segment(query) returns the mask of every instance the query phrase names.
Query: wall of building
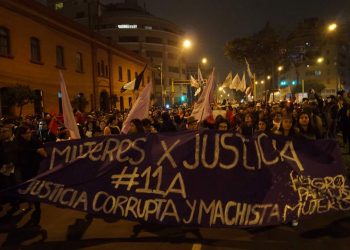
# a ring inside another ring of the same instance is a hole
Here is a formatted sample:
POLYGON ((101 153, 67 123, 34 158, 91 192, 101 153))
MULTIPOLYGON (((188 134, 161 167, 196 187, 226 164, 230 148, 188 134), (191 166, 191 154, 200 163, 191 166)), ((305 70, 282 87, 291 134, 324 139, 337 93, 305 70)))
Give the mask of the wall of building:
MULTIPOLYGON (((76 24, 65 19, 50 11, 45 7, 27 0, 21 1, 17 0, 9 1, 5 0, 0 2, 0 27, 4 27, 9 30, 10 44, 10 54, 6 56, 0 56, 0 88, 15 86, 17 84, 28 85, 34 90, 42 90, 44 112, 59 112, 59 101, 58 94, 60 90, 59 83, 59 69, 63 74, 71 100, 77 93, 83 93, 89 103, 86 111, 101 109, 101 92, 105 91, 110 96, 115 93, 119 99, 122 95, 124 99, 135 98, 129 90, 121 95, 120 90, 126 79, 119 81, 118 72, 118 67, 122 67, 125 77, 127 69, 130 69, 133 80, 136 72, 141 72, 147 61, 131 52, 124 49, 120 49, 109 42, 102 39, 97 34, 93 34, 76 24), (32 36, 40 40, 40 49, 41 59, 38 63, 31 61, 31 51, 30 40, 32 36), (64 67, 56 66, 56 46, 62 46, 64 50, 64 67), (76 71, 76 56, 78 52, 82 54, 83 72, 76 71), (101 68, 102 60, 104 64, 104 75, 101 68)), ((34 111, 34 105, 26 105, 24 112, 31 115, 34 111)), ((145 74, 145 79, 149 79, 152 72, 148 69, 145 74)), ((129 108, 129 102, 125 102, 124 108, 129 108)))

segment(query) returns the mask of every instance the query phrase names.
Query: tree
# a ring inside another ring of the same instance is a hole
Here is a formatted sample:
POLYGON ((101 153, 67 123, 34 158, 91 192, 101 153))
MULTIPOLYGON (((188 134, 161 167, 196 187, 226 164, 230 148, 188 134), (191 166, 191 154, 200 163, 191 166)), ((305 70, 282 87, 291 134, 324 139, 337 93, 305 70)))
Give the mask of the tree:
POLYGON ((8 105, 9 106, 16 106, 20 108, 20 117, 22 114, 22 110, 24 105, 35 102, 35 95, 34 93, 28 85, 21 85, 19 84, 14 87, 10 87, 6 90, 4 95, 5 101, 8 105))
POLYGON ((73 109, 76 109, 82 112, 84 112, 86 107, 88 104, 89 103, 85 97, 83 93, 78 93, 75 97, 71 102, 73 109))
POLYGON ((224 51, 226 57, 227 57, 233 61, 245 65, 245 58, 247 59, 254 71, 258 75, 269 75, 275 73, 275 68, 282 59, 282 58, 286 56, 285 41, 280 33, 273 29, 272 29, 268 23, 263 29, 249 37, 235 39, 226 43, 224 51))
MULTIPOLYGON (((316 93, 321 93, 322 90, 326 88, 326 86, 324 84, 316 82, 305 82, 304 85, 304 92, 308 92, 312 89, 314 89, 316 93)), ((299 85, 295 85, 295 86, 292 90, 293 93, 302 92, 302 87, 300 83, 299 85)))

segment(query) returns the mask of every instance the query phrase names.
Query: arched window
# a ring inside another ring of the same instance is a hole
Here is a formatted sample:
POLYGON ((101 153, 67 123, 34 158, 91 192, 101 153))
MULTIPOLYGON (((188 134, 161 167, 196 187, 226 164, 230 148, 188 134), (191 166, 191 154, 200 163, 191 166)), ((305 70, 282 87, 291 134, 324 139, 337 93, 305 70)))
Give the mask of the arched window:
POLYGON ((109 96, 108 94, 105 90, 100 93, 100 110, 105 112, 109 111, 109 96))
POLYGON ((4 27, 0 27, 0 55, 5 56, 11 55, 10 54, 10 41, 9 30, 4 27))

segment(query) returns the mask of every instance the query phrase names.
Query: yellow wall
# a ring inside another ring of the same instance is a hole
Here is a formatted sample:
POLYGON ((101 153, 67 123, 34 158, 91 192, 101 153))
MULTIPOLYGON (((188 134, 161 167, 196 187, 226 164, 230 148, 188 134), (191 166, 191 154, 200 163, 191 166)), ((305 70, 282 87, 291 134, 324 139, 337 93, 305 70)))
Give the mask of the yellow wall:
MULTIPOLYGON (((107 44, 95 34, 93 38, 82 28, 75 28, 76 24, 70 26, 68 21, 62 22, 61 18, 55 18, 55 14, 49 15, 39 6, 31 1, 33 5, 26 5, 27 0, 20 1, 16 0, 5 0, 0 2, 0 26, 7 28, 10 33, 11 57, 0 57, 0 87, 12 86, 16 84, 30 85, 32 89, 43 89, 44 112, 58 111, 59 70, 56 66, 56 45, 64 46, 64 55, 65 69, 61 69, 65 79, 69 95, 71 99, 78 93, 83 92, 90 105, 85 110, 90 111, 92 103, 96 102, 98 110, 100 102, 99 98, 101 91, 105 90, 109 94, 117 94, 119 100, 120 89, 127 79, 127 68, 131 69, 131 79, 134 79, 135 71, 141 72, 145 63, 143 59, 133 57, 129 52, 121 51, 111 45, 107 44), (42 65, 30 62, 30 37, 35 37, 40 40, 42 65), (108 77, 101 77, 97 75, 97 63, 102 61, 109 66, 109 71, 113 74, 108 77), (75 71, 75 60, 77 51, 83 54, 83 74, 75 71), (119 82, 118 65, 123 67, 123 82, 119 82), (109 56, 113 64, 109 65, 109 56), (90 100, 92 95, 94 100, 90 100)), ((124 107, 128 108, 127 98, 133 94, 129 91, 123 94, 125 100, 124 107)), ((24 110, 25 113, 33 113, 33 105, 27 105, 24 110)), ((146 82, 150 72, 146 72, 145 77, 146 82)))

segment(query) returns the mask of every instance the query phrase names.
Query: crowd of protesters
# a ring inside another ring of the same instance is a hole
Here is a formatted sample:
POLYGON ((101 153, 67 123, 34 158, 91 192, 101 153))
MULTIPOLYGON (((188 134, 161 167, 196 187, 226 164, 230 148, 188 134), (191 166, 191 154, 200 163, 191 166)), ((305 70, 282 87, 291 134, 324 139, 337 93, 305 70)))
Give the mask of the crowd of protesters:
MULTIPOLYGON (((179 106, 168 109, 160 107, 152 107, 149 111, 149 118, 143 119, 132 119, 128 134, 137 133, 160 133, 190 130, 215 129, 221 131, 230 131, 241 134, 243 136, 250 137, 262 132, 291 138, 296 136, 305 138, 309 140, 326 139, 337 139, 337 136, 341 136, 341 147, 348 147, 350 152, 350 93, 339 92, 337 96, 329 96, 325 100, 319 97, 314 91, 310 91, 309 98, 305 98, 299 104, 291 100, 276 103, 256 102, 234 104, 227 100, 221 105, 213 107, 215 115, 199 123, 191 114, 192 107, 179 106)), ((65 129, 61 117, 47 114, 43 116, 27 116, 23 118, 9 119, 1 118, 1 134, 0 190, 34 177, 38 172, 40 161, 46 154, 43 148, 43 144, 52 141, 69 140, 69 132, 65 129)), ((85 113, 75 110, 75 116, 81 138, 112 135, 121 133, 123 123, 129 112, 116 110, 110 113, 96 112, 85 113)), ((40 204, 35 202, 32 218, 37 224, 40 219, 40 204)), ((18 207, 20 202, 9 198, 5 202, 10 202, 14 212, 18 207)))

